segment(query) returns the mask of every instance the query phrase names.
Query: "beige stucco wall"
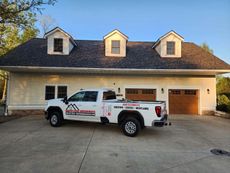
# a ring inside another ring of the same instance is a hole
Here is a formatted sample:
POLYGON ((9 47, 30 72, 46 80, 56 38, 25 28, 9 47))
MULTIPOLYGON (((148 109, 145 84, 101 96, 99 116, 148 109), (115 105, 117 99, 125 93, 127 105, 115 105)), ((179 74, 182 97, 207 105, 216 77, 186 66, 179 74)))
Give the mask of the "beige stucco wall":
POLYGON ((166 101, 168 107, 168 89, 198 89, 200 94, 199 101, 199 113, 202 114, 202 111, 211 110, 215 110, 216 102, 216 81, 215 77, 159 77, 129 76, 116 76, 110 75, 104 76, 96 75, 61 75, 39 74, 25 74, 21 73, 16 74, 10 73, 10 82, 9 89, 10 89, 8 102, 9 106, 9 110, 28 109, 42 109, 46 103, 45 99, 45 85, 68 85, 68 96, 69 96, 78 90, 82 88, 86 89, 89 88, 113 88, 117 92, 119 87, 124 98, 125 96, 125 88, 148 88, 157 89, 157 100, 162 100, 166 101), (164 93, 160 92, 162 87, 164 89, 164 93), (211 93, 207 94, 207 89, 209 89, 211 93))
POLYGON ((126 46, 127 40, 119 34, 115 32, 114 34, 113 34, 109 37, 105 39, 105 56, 110 56, 121 57, 125 57, 126 55, 126 46), (112 40, 120 40, 120 54, 112 54, 111 49, 112 40))
POLYGON ((47 46, 48 44, 47 48, 48 50, 47 49, 48 54, 53 54, 68 55, 71 51, 73 47, 73 45, 70 41, 68 36, 63 33, 59 31, 57 31, 52 34, 48 36, 47 41, 48 42, 47 46), (54 52, 53 47, 54 49, 54 38, 62 38, 63 40, 63 51, 62 53, 58 52, 54 52))
POLYGON ((181 39, 180 39, 174 34, 172 33, 170 34, 166 37, 162 39, 158 45, 157 45, 155 49, 156 49, 156 50, 160 55, 162 57, 181 57, 181 39), (175 43, 175 55, 167 55, 167 41, 174 41, 175 43))

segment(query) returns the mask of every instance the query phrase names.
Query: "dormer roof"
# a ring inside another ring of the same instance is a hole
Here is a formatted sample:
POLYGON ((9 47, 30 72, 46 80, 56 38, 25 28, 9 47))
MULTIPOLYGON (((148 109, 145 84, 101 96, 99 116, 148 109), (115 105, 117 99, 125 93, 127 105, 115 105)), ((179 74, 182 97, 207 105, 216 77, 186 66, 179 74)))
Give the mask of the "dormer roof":
POLYGON ((66 32, 62 29, 58 27, 56 27, 51 30, 44 34, 44 38, 46 38, 50 35, 51 35, 56 32, 58 31, 63 33, 64 34, 68 37, 69 37, 70 40, 73 45, 77 46, 77 44, 71 35, 66 32))
POLYGON ((123 37, 124 39, 128 40, 128 36, 127 36, 117 29, 114 29, 114 30, 107 34, 103 37, 104 40, 109 37, 113 35, 113 34, 117 34, 116 33, 123 37))
POLYGON ((182 41, 184 41, 184 38, 173 30, 170 31, 162 36, 156 41, 152 47, 153 48, 155 48, 160 42, 162 40, 171 34, 172 34, 182 41))

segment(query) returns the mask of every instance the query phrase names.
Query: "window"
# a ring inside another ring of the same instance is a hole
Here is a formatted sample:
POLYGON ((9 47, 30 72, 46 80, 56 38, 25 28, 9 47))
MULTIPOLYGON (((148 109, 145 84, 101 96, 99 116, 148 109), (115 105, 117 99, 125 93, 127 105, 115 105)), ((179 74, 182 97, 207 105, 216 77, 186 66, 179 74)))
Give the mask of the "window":
POLYGON ((167 54, 170 55, 175 55, 175 42, 171 41, 168 41, 167 44, 167 54))
POLYGON ((57 89, 58 93, 57 94, 57 98, 63 98, 67 96, 67 86, 58 86, 58 91, 57 89))
POLYGON ((75 94, 68 99, 68 101, 82 101, 84 97, 85 93, 86 92, 79 92, 75 94))
POLYGON ((68 101, 76 101, 91 102, 96 102, 97 100, 97 98, 98 92, 94 91, 88 91, 84 92, 79 92, 75 94, 68 99, 68 101))
POLYGON ((88 102, 96 102, 97 100, 97 98, 98 92, 94 91, 89 91, 85 92, 85 94, 83 100, 83 101, 88 102))
POLYGON ((181 91, 179 90, 171 90, 171 94, 176 95, 180 95, 181 93, 181 91))
POLYGON ((142 92, 142 94, 154 94, 154 90, 150 89, 143 89, 142 92))
POLYGON ((185 95, 196 95, 196 90, 186 90, 184 91, 185 95))
POLYGON ((138 94, 138 89, 126 89, 126 93, 129 94, 138 94))
POLYGON ((106 91, 108 92, 103 92, 103 100, 111 100, 116 99, 116 95, 115 92, 111 91, 106 91))
POLYGON ((63 52, 63 39, 61 38, 54 38, 54 52, 63 52))
POLYGON ((45 89, 45 100, 48 100, 56 98, 55 97, 55 86, 46 86, 45 89))
POLYGON ((45 87, 45 100, 48 100, 58 98, 65 98, 63 97, 67 96, 67 86, 60 85, 56 86, 48 85, 46 86, 45 87))
POLYGON ((111 52, 114 54, 120 54, 120 41, 118 40, 112 40, 112 45, 111 43, 112 47, 111 52))

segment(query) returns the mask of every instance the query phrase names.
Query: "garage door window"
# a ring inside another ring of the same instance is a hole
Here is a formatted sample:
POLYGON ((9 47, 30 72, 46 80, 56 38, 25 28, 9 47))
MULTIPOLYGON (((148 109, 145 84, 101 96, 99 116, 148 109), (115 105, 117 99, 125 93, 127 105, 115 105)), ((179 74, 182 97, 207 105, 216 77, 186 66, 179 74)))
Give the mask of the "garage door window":
POLYGON ((196 91, 194 90, 185 90, 185 95, 196 95, 196 91))
POLYGON ((126 89, 126 93, 129 94, 138 94, 138 90, 136 89, 126 89))
POLYGON ((173 90, 172 89, 171 94, 176 95, 180 95, 181 93, 181 91, 179 90, 173 90))
POLYGON ((154 94, 154 90, 150 89, 144 89, 143 91, 142 89, 142 94, 154 94))

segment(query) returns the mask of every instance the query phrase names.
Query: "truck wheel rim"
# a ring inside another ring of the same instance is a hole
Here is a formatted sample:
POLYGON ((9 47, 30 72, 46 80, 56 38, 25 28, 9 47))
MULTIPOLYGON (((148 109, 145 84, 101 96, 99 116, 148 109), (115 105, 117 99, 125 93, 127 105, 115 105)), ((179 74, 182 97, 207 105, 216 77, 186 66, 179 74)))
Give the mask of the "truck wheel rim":
POLYGON ((136 124, 131 121, 128 121, 125 125, 125 129, 127 133, 131 134, 135 133, 136 129, 136 124))
POLYGON ((53 115, 51 118, 51 123, 55 125, 56 124, 57 124, 58 119, 56 115, 53 115))

